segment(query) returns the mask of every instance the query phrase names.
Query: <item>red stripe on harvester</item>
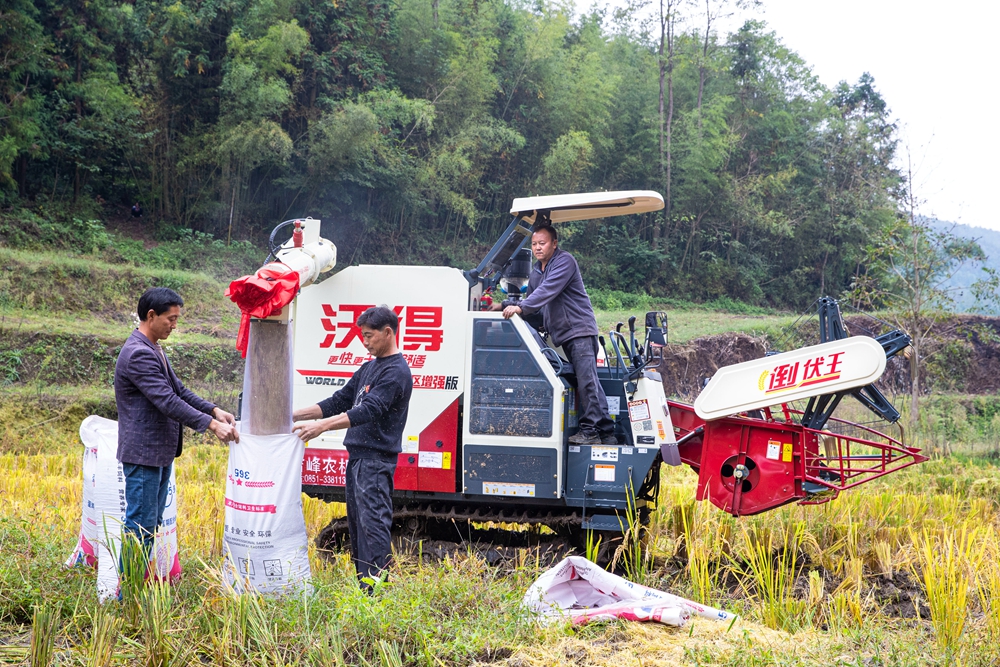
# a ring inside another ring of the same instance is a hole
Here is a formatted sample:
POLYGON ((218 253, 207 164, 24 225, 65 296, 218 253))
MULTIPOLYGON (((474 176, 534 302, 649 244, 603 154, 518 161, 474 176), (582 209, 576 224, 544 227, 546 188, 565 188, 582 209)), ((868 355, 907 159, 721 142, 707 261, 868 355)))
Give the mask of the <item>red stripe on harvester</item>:
POLYGON ((304 370, 298 369, 297 372, 304 376, 338 377, 344 377, 349 378, 353 376, 354 372, 319 370, 304 370))

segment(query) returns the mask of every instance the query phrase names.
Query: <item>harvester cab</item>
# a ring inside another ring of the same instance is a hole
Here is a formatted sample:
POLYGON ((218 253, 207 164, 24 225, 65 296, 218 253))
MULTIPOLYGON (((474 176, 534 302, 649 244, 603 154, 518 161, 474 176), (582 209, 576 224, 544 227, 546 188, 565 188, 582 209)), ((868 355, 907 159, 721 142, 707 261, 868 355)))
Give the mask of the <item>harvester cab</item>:
MULTIPOLYGON (((735 515, 752 514, 793 502, 821 502, 859 483, 923 460, 917 451, 869 428, 836 420, 830 413, 850 393, 891 422, 898 416, 874 387, 889 357, 909 342, 901 332, 880 339, 848 335, 835 301, 826 300, 826 335, 821 344, 719 369, 693 406, 668 400, 659 370, 669 331, 665 312, 647 312, 641 333, 633 316, 601 336, 598 375, 616 426, 617 445, 573 445, 567 440, 578 430, 574 374, 564 355, 532 323, 518 316, 507 319, 490 308, 496 298, 516 304, 524 294, 532 264, 528 246, 535 221, 559 223, 654 212, 664 207, 661 195, 647 190, 514 199, 510 224, 476 268, 464 271, 446 266, 349 266, 325 280, 305 285, 281 317, 294 325, 291 392, 294 409, 316 403, 341 388, 368 357, 355 322, 361 311, 385 303, 399 315, 398 346, 413 375, 413 393, 395 475, 394 514, 397 527, 414 536, 469 534, 473 526, 488 522, 545 525, 558 532, 579 536, 588 530, 623 532, 629 516, 644 522, 657 502, 661 464, 688 465, 699 474, 698 496, 735 515), (805 412, 795 412, 792 401, 806 401, 805 412), (410 284, 431 289, 406 290, 410 284)), ((308 441, 302 466, 303 491, 313 497, 342 503, 347 459, 341 430, 308 441)), ((336 520, 316 539, 321 547, 346 530, 346 521, 336 520)), ((273 254, 304 259, 307 249, 291 252, 292 239, 273 254)), ((319 221, 307 220, 306 237, 318 237, 319 221)))

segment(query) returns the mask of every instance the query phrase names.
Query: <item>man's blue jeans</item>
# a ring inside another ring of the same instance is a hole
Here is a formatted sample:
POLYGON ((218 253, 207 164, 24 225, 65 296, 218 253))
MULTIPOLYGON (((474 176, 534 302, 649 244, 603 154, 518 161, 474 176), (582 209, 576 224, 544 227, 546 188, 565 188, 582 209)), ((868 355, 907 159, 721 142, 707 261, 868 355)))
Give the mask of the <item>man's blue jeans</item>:
POLYGON ((132 563, 136 563, 137 557, 125 557, 125 552, 129 550, 128 544, 133 537, 132 543, 141 545, 143 555, 141 559, 142 571, 134 573, 140 577, 144 572, 153 543, 153 537, 161 521, 168 494, 172 464, 165 467, 159 467, 122 463, 125 480, 125 493, 127 505, 119 570, 124 576, 132 573, 124 571, 132 563))

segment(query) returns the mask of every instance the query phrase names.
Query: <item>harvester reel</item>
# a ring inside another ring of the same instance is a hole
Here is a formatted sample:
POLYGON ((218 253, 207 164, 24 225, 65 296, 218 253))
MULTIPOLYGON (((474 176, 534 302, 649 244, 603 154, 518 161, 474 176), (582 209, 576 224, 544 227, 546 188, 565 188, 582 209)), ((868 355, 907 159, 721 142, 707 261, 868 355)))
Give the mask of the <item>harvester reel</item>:
MULTIPOLYGON (((810 399, 802 416, 801 423, 810 428, 822 430, 843 397, 848 394, 852 395, 867 408, 889 423, 896 423, 900 417, 900 413, 895 408, 874 384, 869 384, 848 392, 819 396, 810 399)), ((821 297, 818 301, 818 311, 821 343, 848 338, 849 334, 843 320, 838 301, 829 297, 821 297)), ((910 345, 911 339, 907 334, 899 330, 894 330, 874 338, 884 349, 887 361, 910 345)))

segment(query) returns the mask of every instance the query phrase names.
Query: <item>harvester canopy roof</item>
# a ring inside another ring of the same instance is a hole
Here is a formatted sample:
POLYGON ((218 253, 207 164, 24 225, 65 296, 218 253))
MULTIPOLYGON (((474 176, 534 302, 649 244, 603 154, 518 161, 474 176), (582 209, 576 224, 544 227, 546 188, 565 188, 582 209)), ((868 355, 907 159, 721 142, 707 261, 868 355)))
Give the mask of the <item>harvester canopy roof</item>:
POLYGON ((664 207, 663 197, 658 193, 653 191, 617 191, 613 192, 584 193, 520 198, 513 201, 510 213, 533 224, 539 216, 547 217, 554 223, 601 218, 642 213, 660 210, 664 207))

